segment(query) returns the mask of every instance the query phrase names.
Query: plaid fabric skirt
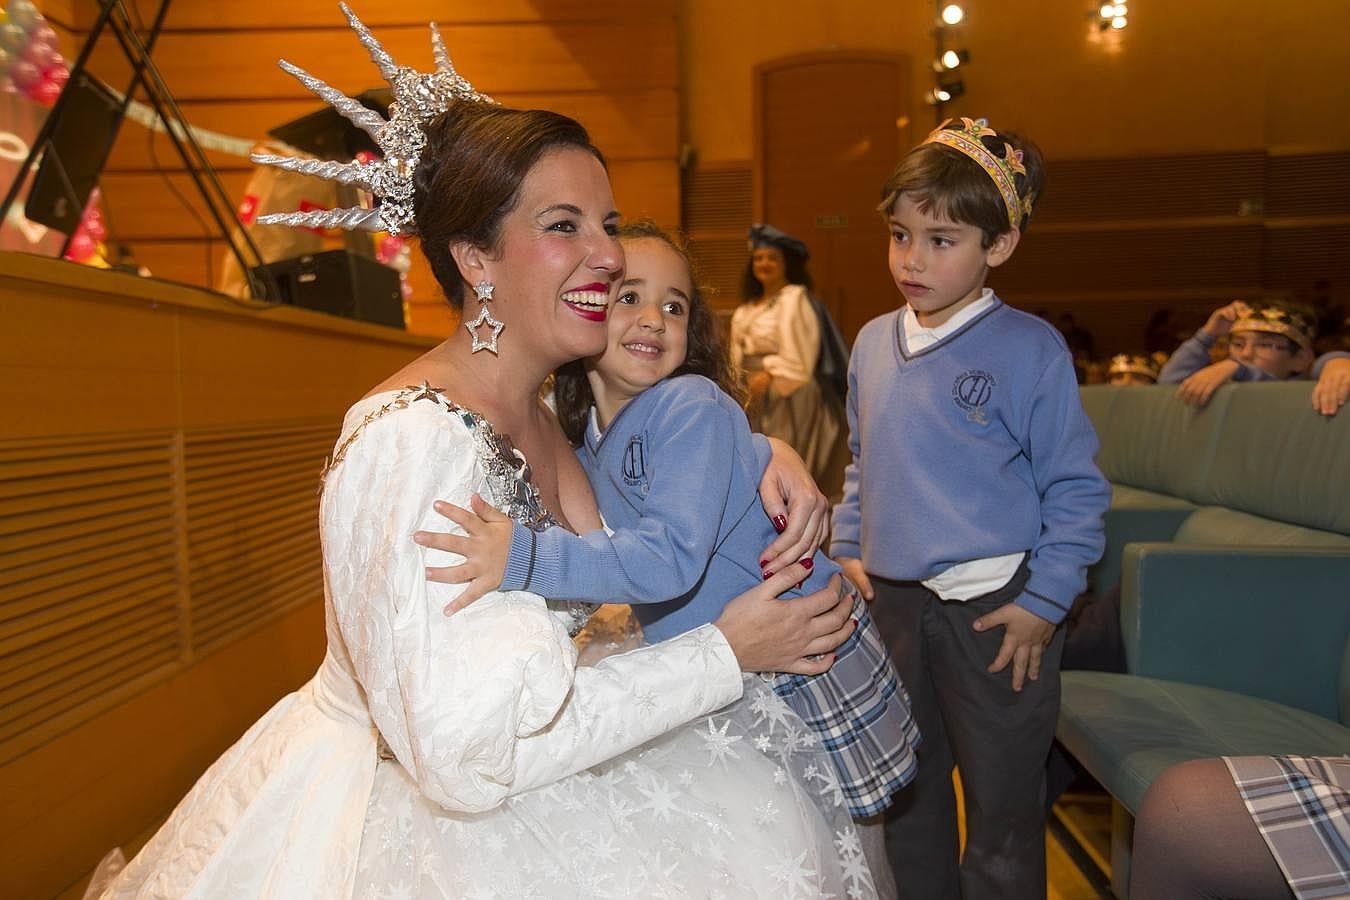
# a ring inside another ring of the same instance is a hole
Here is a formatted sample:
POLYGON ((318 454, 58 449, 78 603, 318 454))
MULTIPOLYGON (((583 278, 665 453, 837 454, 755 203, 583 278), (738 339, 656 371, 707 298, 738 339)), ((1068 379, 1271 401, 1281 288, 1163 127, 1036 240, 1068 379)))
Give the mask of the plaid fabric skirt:
POLYGON ((1350 757, 1257 756, 1224 758, 1244 802, 1295 896, 1303 900, 1350 897, 1350 757))
POLYGON ((917 770, 916 750, 921 734, 910 712, 910 700, 893 666, 883 640, 861 595, 853 588, 853 615, 859 626, 836 652, 836 661, 828 672, 813 677, 779 673, 774 679, 774 690, 816 735, 834 765, 838 790, 852 817, 870 817, 887 809, 895 792, 912 780, 917 770))

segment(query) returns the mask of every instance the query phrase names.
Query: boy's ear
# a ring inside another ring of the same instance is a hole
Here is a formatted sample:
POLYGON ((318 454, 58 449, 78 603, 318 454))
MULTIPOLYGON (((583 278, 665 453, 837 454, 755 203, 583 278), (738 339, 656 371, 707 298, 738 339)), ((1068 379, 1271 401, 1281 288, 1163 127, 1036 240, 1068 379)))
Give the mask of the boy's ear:
POLYGON ((1007 261, 1012 255, 1020 239, 1020 229, 1013 228, 1008 231, 998 235, 986 252, 986 264, 991 267, 996 267, 1007 261))
POLYGON ((1293 356, 1294 372, 1300 375, 1308 373, 1316 358, 1312 350, 1306 347, 1300 346, 1298 350, 1293 356))

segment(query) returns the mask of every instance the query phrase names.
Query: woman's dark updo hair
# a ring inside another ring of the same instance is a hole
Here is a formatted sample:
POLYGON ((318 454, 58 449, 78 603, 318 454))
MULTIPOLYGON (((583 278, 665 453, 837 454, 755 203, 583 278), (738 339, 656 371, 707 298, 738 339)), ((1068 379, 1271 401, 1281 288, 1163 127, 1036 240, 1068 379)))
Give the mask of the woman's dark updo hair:
POLYGON ((753 247, 742 276, 741 291, 742 302, 757 300, 764 295, 764 286, 754 274, 753 265, 753 251, 762 247, 772 247, 779 250, 784 259, 784 273, 787 284, 802 285, 809 291, 813 286, 813 281, 808 271, 806 258, 779 244, 765 241, 753 247))
POLYGON ((463 241, 488 250, 498 245, 502 221, 518 202, 520 188, 529 171, 548 150, 571 147, 586 150, 605 166, 604 155, 591 143, 588 133, 578 122, 561 114, 542 110, 518 110, 486 103, 465 101, 456 103, 424 127, 427 142, 414 175, 416 228, 421 248, 449 303, 459 310, 463 305, 467 285, 450 251, 450 244, 463 241))

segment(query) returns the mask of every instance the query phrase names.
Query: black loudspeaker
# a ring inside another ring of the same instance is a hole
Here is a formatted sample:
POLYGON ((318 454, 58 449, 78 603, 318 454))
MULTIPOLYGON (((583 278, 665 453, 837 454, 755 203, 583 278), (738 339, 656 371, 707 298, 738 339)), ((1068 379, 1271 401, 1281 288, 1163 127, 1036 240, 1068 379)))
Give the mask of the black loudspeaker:
POLYGON ((102 84, 83 72, 65 87, 67 95, 61 119, 57 123, 36 174, 25 207, 25 217, 68 235, 74 234, 80 223, 85 206, 114 142, 121 119, 122 101, 102 84))
POLYGON ((254 268, 253 273, 269 299, 289 305, 400 328, 405 328, 400 278, 396 271, 372 259, 344 250, 333 250, 276 262, 254 268))

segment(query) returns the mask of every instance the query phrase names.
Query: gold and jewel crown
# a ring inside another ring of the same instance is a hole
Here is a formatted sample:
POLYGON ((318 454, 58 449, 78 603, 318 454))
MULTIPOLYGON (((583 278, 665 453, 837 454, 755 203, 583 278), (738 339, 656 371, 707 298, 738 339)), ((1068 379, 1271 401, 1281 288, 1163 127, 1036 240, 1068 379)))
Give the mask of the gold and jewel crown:
POLYGON ((999 156, 988 149, 981 138, 999 136, 995 130, 989 127, 986 118, 973 119, 961 117, 962 127, 954 129, 946 127, 954 120, 948 119, 931 132, 924 143, 938 143, 956 150, 974 161, 990 176, 1002 196, 1011 227, 1018 228, 1031 214, 1035 196, 1030 194, 1021 197, 1016 185, 1016 174, 1026 175, 1022 151, 1015 148, 1005 140, 1003 157, 999 156))
POLYGON ((414 233, 413 177, 427 140, 423 128, 456 101, 493 102, 491 98, 474 90, 471 84, 456 72, 435 23, 430 25, 436 70, 428 74, 397 64, 345 3, 338 4, 391 89, 393 97, 388 119, 283 59, 279 65, 355 125, 368 133, 380 149, 382 158, 369 162, 354 161, 345 163, 255 153, 251 157, 254 162, 356 186, 369 192, 380 202, 373 208, 356 207, 270 214, 258 217, 259 224, 277 224, 309 228, 337 228, 397 234, 414 233))
POLYGON ((1312 322, 1303 314, 1276 306, 1252 307, 1247 315, 1235 320, 1230 332, 1249 331, 1266 332, 1284 336, 1292 340, 1303 349, 1311 349, 1315 331, 1312 322))
POLYGON ((1148 356, 1131 354, 1118 354, 1111 359, 1107 375, 1128 374, 1137 374, 1156 381, 1159 373, 1159 368, 1155 360, 1148 356))

